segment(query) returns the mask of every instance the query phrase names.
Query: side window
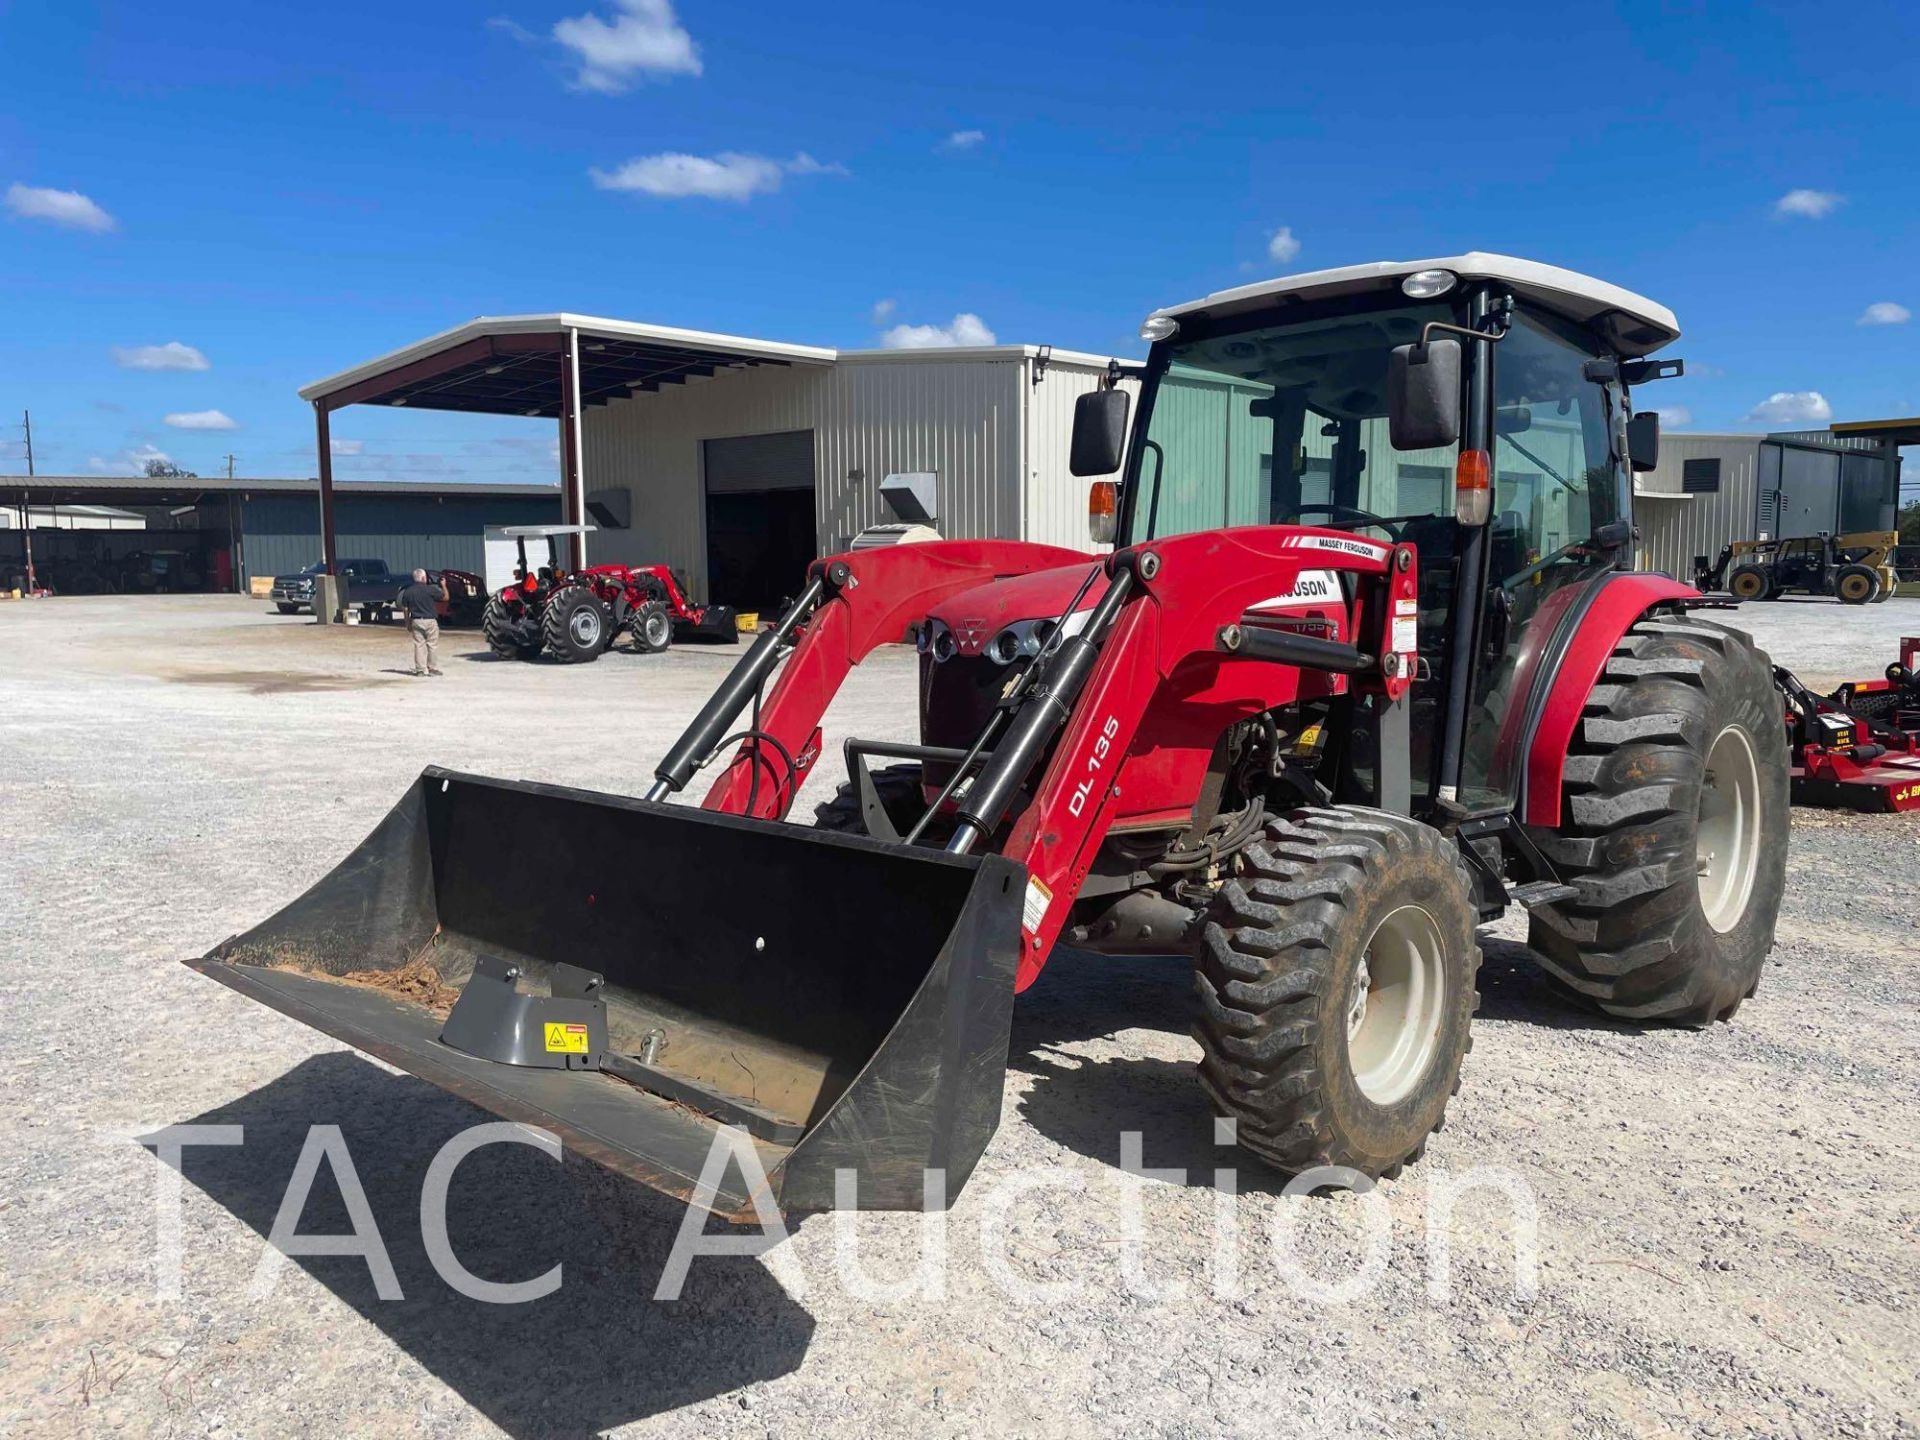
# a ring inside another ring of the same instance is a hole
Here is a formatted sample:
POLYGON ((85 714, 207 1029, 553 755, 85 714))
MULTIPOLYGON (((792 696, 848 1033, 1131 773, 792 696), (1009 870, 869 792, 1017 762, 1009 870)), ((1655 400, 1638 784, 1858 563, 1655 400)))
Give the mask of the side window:
POLYGON ((1564 547, 1577 544, 1617 517, 1617 499, 1606 391, 1582 372, 1592 352, 1563 339, 1523 312, 1499 346, 1496 361, 1496 418, 1493 553, 1495 581, 1504 581, 1564 547))

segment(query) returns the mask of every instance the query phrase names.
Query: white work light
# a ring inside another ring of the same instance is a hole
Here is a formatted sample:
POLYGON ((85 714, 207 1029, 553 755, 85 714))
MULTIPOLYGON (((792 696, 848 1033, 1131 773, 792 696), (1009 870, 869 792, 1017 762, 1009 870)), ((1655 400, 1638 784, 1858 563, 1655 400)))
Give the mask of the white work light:
POLYGON ((1156 312, 1148 316, 1143 323, 1139 332, 1142 339, 1150 342, 1154 342, 1170 338, 1179 331, 1178 321, 1171 316, 1156 312))
POLYGON ((1406 296, 1417 299, 1434 298, 1448 293, 1457 283, 1457 277, 1453 272, 1443 269, 1429 269, 1411 273, 1403 280, 1401 288, 1406 296))

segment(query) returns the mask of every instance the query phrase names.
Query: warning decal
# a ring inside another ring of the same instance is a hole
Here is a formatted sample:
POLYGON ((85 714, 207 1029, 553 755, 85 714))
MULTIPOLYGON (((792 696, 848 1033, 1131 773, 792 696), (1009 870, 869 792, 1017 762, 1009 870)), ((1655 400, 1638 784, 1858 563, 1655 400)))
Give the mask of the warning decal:
POLYGON ((544 1049, 550 1053, 585 1054, 588 1049, 588 1027, 584 1024, 548 1022, 544 1024, 544 1049))
POLYGON ((1049 888, 1036 878, 1030 877, 1024 894, 1022 920, 1024 929, 1030 933, 1037 933, 1043 922, 1053 897, 1049 888))

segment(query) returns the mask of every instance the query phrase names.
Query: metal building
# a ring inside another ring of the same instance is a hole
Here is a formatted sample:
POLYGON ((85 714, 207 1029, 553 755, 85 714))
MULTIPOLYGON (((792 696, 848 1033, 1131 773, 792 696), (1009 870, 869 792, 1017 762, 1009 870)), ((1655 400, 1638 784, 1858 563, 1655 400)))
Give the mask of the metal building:
MULTIPOLYGON (((252 579, 296 571, 320 559, 322 548, 320 505, 314 480, 238 477, 0 476, 0 589, 23 588, 30 544, 37 581, 61 593, 246 593, 252 579)), ((483 531, 487 525, 556 523, 561 510, 558 486, 353 482, 338 487, 335 518, 340 556, 382 558, 396 569, 451 568, 483 572, 483 531)))
POLYGON ((330 489, 329 430, 331 412, 354 403, 547 417, 558 422, 565 513, 595 526, 575 558, 669 564, 686 573, 699 596, 746 607, 763 606, 796 587, 809 559, 845 546, 861 529, 892 519, 879 488, 889 474, 931 475, 936 527, 944 536, 1021 538, 1086 547, 1086 486, 1066 472, 1073 402, 1103 381, 1109 360, 1032 345, 849 352, 560 313, 479 319, 305 387, 300 393, 315 406, 323 499, 330 489))
POLYGON ((1896 529, 1901 463, 1898 446, 1920 443, 1920 420, 1836 423, 1828 430, 1763 435, 1670 433, 1662 437, 1658 467, 1635 477, 1635 519, 1641 533, 1638 565, 1689 580, 1696 555, 1714 559, 1725 545, 1736 540, 1784 538, 1818 534, 1896 529))

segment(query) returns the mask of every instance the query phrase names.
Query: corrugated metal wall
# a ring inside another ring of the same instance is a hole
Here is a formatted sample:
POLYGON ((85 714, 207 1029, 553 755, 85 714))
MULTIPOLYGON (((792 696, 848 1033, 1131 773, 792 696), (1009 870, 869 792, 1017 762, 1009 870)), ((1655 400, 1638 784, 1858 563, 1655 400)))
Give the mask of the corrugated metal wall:
POLYGON ((1729 540, 1751 538, 1756 534, 1759 436, 1698 436, 1670 433, 1662 435, 1658 467, 1635 478, 1634 520, 1640 531, 1636 565, 1691 582, 1693 556, 1705 554, 1710 563, 1729 540), (1720 487, 1717 492, 1683 495, 1680 475, 1687 459, 1720 459, 1720 487))
MULTIPOLYGON (((561 522, 558 492, 550 499, 530 496, 336 495, 335 516, 337 554, 342 558, 381 558, 394 570, 454 568, 484 573, 483 527, 490 524, 548 524, 561 522)), ((239 507, 243 579, 295 572, 321 558, 318 496, 277 494, 245 496, 239 507)))
MULTIPOLYGON (((1021 538, 1083 551, 1091 548, 1087 518, 1087 498, 1091 479, 1071 476, 1068 465, 1074 409, 1078 397, 1099 387, 1106 368, 1053 359, 1036 385, 1023 381, 1027 419, 1026 488, 1026 527, 1021 538)), ((1138 407, 1139 381, 1123 377, 1119 386, 1130 395, 1130 413, 1138 407)), ((1027 362, 1029 380, 1033 362, 1027 362)))
MULTIPOLYGON (((816 514, 821 552, 843 545, 862 528, 894 518, 878 497, 878 484, 889 472, 935 472, 939 529, 949 537, 1019 537, 1022 533, 1022 425, 1026 364, 1018 354, 988 359, 879 358, 843 357, 835 366, 760 367, 589 408, 583 420, 586 487, 625 486, 634 491, 631 528, 589 537, 591 560, 668 563, 687 571, 697 594, 704 595, 706 583, 702 441, 723 437, 811 429, 815 439, 816 514)), ((1084 545, 1084 498, 1079 531, 1084 545)), ((1064 442, 1057 466, 1065 472, 1064 442)))

